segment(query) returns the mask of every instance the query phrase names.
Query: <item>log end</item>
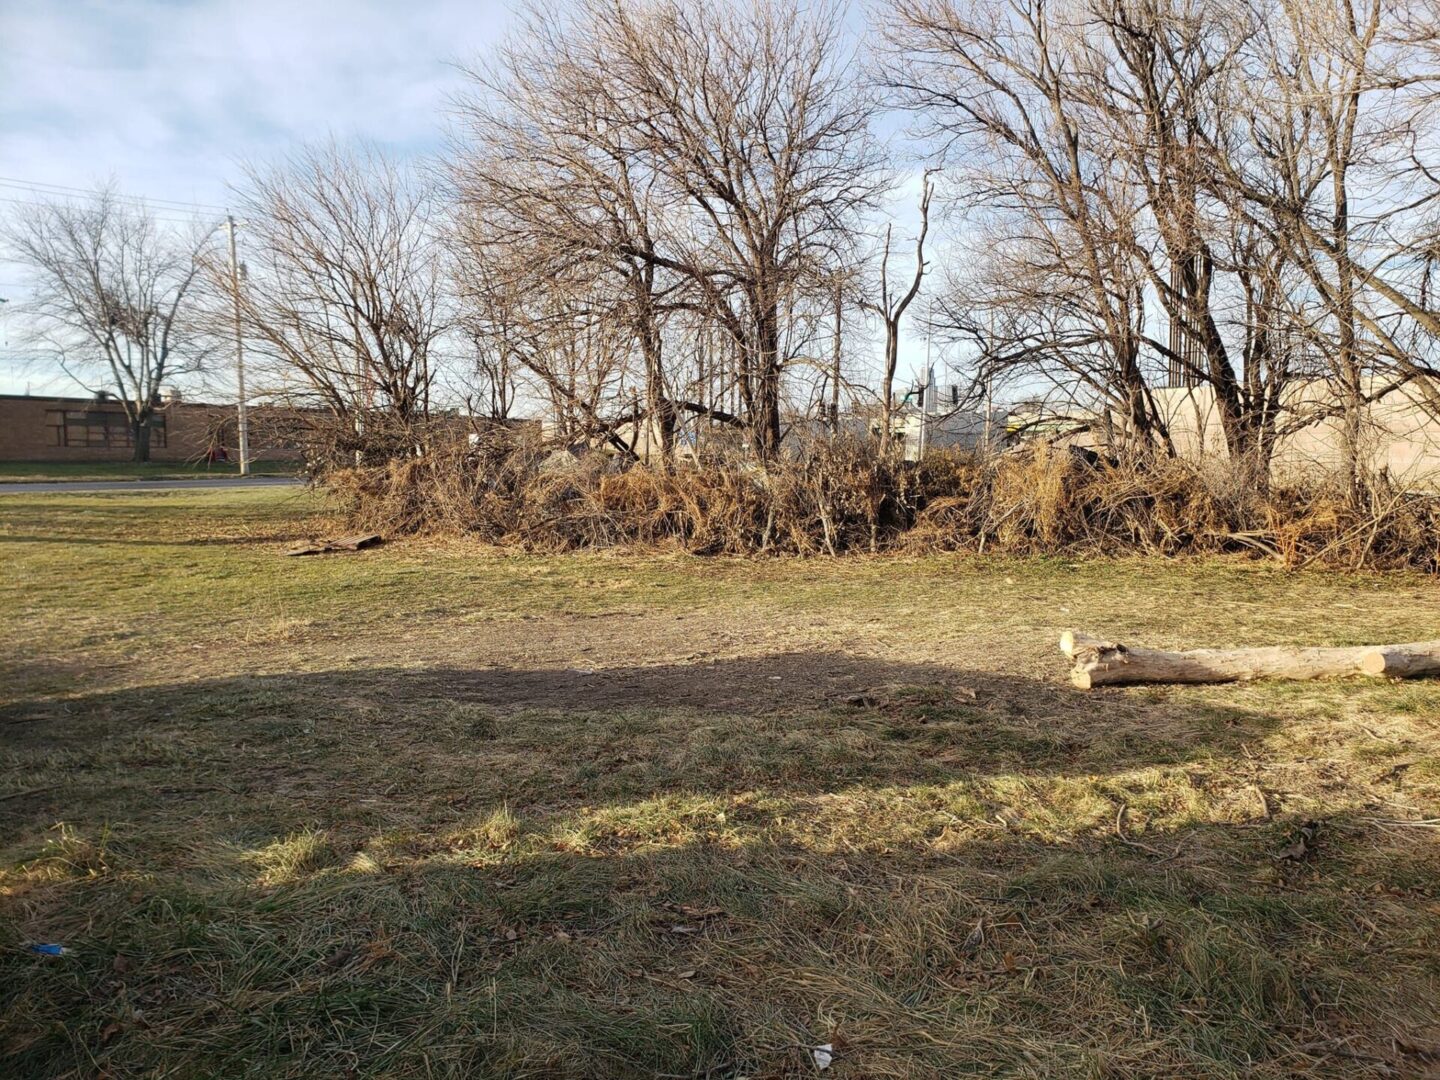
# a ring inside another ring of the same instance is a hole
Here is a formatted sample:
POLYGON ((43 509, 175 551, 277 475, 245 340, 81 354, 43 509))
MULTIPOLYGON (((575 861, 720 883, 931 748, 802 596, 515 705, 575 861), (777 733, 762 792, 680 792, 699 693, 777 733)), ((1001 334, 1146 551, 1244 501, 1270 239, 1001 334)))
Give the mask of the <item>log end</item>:
POLYGON ((1076 633, 1072 630, 1066 630, 1061 635, 1059 644, 1060 650, 1064 655, 1073 659, 1076 647, 1076 633))
POLYGON ((1361 657, 1359 665, 1360 671, 1368 675, 1376 676, 1385 674, 1387 666, 1387 658, 1385 652, 1381 649, 1371 649, 1361 657))
POLYGON ((1070 677, 1073 686, 1082 690, 1088 690, 1092 688, 1092 677, 1090 671, 1082 667, 1077 667, 1072 669, 1070 677))

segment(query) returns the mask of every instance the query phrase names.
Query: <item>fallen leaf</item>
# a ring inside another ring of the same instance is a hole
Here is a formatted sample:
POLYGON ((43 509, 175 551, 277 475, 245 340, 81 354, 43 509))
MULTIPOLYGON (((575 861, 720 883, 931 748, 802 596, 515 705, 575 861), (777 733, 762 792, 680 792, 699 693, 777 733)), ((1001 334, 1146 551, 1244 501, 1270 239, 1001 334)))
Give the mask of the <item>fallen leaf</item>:
POLYGON ((962 947, 964 952, 971 953, 978 951, 983 946, 985 939, 985 928, 983 917, 976 924, 966 938, 962 947))
POLYGON ((812 1056, 818 1070, 822 1071, 828 1069, 834 1060, 833 1045, 828 1043, 812 1048, 812 1056))
POLYGON ((1293 842, 1287 845, 1271 856, 1277 861, 1301 861, 1314 850, 1316 837, 1320 825, 1313 821, 1307 821, 1300 826, 1293 842))
POLYGON ((688 970, 681 971, 677 973, 677 978, 684 980, 692 979, 697 972, 693 969, 686 969, 688 970))

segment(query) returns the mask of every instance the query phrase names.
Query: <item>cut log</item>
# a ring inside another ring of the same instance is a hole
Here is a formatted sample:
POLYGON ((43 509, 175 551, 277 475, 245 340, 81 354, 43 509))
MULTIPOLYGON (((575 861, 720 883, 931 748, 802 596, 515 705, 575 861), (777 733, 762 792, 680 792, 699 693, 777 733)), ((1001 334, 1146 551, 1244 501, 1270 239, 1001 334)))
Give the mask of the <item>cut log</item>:
POLYGON ((1274 647, 1231 649, 1203 649, 1175 652, 1125 645, 1068 630, 1061 636, 1060 650, 1074 661, 1071 683, 1084 690, 1094 686, 1145 683, 1217 683, 1263 679, 1310 679, 1365 675, 1404 677, 1440 673, 1440 641, 1383 646, 1339 647, 1274 647))

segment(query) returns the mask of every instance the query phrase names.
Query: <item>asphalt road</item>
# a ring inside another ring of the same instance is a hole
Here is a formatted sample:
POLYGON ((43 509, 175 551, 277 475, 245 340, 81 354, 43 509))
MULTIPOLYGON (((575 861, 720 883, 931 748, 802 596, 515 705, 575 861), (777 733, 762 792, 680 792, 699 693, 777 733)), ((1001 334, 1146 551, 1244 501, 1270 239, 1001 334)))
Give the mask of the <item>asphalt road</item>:
POLYGON ((303 482, 298 478, 281 476, 255 476, 230 478, 163 480, 72 481, 19 483, 0 483, 0 495, 11 494, 164 491, 176 491, 247 487, 295 486, 303 482))

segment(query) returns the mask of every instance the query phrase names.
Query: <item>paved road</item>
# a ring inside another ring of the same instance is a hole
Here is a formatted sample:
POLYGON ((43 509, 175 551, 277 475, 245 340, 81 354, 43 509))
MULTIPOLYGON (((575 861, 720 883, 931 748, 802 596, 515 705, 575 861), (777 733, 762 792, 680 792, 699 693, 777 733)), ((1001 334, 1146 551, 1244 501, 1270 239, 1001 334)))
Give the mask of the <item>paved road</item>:
POLYGON ((249 487, 294 486, 302 482, 299 478, 282 476, 254 476, 229 478, 162 480, 69 481, 21 483, 0 483, 0 495, 11 494, 159 491, 179 491, 203 489, 249 487))

